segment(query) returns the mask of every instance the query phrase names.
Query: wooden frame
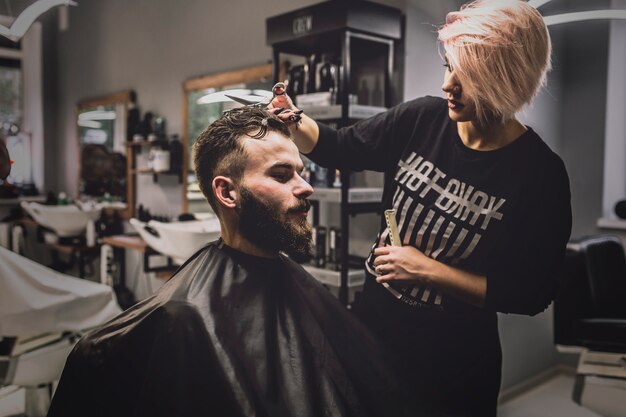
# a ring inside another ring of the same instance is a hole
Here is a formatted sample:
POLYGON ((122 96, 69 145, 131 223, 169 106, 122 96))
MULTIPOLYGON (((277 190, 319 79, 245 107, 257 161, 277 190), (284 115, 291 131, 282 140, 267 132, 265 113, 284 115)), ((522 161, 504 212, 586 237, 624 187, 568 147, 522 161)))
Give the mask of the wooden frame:
MULTIPOLYGON (((182 140, 184 152, 183 153, 183 164, 186 170, 189 165, 189 160, 190 156, 188 151, 189 145, 189 134, 188 119, 189 115, 188 100, 188 94, 194 92, 211 88, 215 88, 244 83, 256 82, 262 80, 267 80, 271 81, 273 78, 273 68, 272 64, 264 64, 236 70, 213 74, 187 80, 183 82, 183 131, 182 140)), ((188 212, 187 185, 187 175, 183 175, 183 179, 182 190, 183 212, 188 212)))
POLYGON ((100 106, 113 105, 121 103, 128 105, 131 101, 132 90, 128 90, 116 93, 105 96, 93 98, 85 99, 78 102, 77 107, 78 109, 85 108, 92 108, 100 106))
MULTIPOLYGON (((92 109, 101 106, 112 106, 124 104, 124 117, 126 117, 134 93, 131 89, 103 96, 85 99, 78 102, 75 110, 76 120, 83 109, 92 109)), ((119 214, 122 219, 128 219, 132 217, 134 213, 135 196, 134 177, 131 175, 128 155, 126 155, 127 159, 126 179, 127 177, 126 192, 127 208, 123 210, 118 210, 119 214)), ((81 168, 82 164, 80 160, 81 151, 80 136, 78 133, 77 138, 78 153, 79 157, 78 169, 79 188, 82 175, 81 168)), ((80 195, 80 188, 77 193, 80 195)))

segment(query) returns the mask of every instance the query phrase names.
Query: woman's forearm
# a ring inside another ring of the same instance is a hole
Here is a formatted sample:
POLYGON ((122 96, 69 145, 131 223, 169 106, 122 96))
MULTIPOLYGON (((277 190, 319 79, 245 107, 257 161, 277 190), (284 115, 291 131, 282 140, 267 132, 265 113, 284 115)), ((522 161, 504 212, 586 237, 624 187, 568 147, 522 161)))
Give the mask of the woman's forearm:
POLYGON ((487 289, 487 280, 485 276, 476 274, 450 266, 429 257, 414 247, 408 246, 381 246, 374 250, 375 259, 374 264, 378 275, 376 279, 379 283, 390 281, 419 285, 424 284, 470 304, 481 307, 485 305, 487 289))
POLYGON ((301 153, 306 154, 310 153, 314 149, 317 144, 319 136, 319 128, 316 122, 305 114, 303 112, 301 120, 299 123, 290 125, 291 137, 301 153))
POLYGON ((428 284, 456 298, 478 307, 484 307, 486 299, 487 284, 487 280, 485 276, 476 274, 435 261, 437 264, 434 270, 434 276, 427 280, 428 284))

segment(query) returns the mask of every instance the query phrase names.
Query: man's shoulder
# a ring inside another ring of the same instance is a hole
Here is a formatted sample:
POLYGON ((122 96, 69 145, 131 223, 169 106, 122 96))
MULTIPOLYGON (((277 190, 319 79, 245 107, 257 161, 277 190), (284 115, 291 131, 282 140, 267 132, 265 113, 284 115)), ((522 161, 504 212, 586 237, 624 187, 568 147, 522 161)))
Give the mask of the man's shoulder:
POLYGON ((81 363, 86 366, 100 367, 139 350, 148 351, 157 338, 162 341, 158 343, 176 340, 176 333, 202 324, 202 318, 196 306, 186 300, 170 299, 163 302, 156 302, 128 310, 105 325, 87 334, 80 339, 71 354, 72 361, 81 363))

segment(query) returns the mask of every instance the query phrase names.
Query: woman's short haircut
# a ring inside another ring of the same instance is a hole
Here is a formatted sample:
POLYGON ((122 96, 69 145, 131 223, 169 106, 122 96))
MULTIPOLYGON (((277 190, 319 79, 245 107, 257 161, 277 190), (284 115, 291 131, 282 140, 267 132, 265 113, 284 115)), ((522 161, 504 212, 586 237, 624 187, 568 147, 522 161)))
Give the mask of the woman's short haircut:
POLYGON ((242 107, 227 111, 221 117, 211 124, 202 132, 193 145, 193 159, 199 186, 215 213, 219 215, 218 205, 212 190, 212 180, 217 176, 226 176, 235 181, 240 181, 246 166, 247 156, 241 138, 246 137, 260 140, 270 132, 274 131, 290 138, 289 129, 281 120, 266 110, 254 107, 242 107))
POLYGON ((546 81, 546 75, 551 67, 551 42, 547 27, 538 11, 524 0, 476 0, 461 7, 460 11, 449 13, 446 18, 446 24, 439 29, 439 39, 443 45, 449 62, 464 90, 475 103, 479 122, 494 118, 504 120, 512 117, 525 105, 532 101, 546 81))

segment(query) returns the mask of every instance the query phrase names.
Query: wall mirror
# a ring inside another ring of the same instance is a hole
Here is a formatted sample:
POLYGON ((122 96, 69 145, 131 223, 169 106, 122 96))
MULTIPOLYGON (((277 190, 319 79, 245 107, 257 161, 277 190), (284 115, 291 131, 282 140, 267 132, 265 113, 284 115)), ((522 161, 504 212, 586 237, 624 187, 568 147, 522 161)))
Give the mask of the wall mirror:
POLYGON ((200 217, 202 213, 212 212, 210 206, 201 192, 196 179, 191 155, 193 142, 207 126, 218 118, 225 110, 241 106, 233 102, 226 102, 203 104, 201 98, 205 95, 219 91, 237 88, 242 88, 272 90, 273 69, 271 64, 265 64, 191 79, 183 82, 183 93, 184 97, 183 110, 183 145, 187 152, 185 154, 186 159, 185 164, 188 168, 188 175, 184 182, 183 211, 195 214, 200 217))
POLYGON ((80 101, 77 105, 77 122, 79 149, 79 198, 84 200, 91 199, 102 202, 119 212, 122 218, 130 218, 134 205, 132 193, 128 186, 128 179, 126 141, 127 114, 130 105, 137 100, 134 91, 129 90, 114 94, 80 101))

